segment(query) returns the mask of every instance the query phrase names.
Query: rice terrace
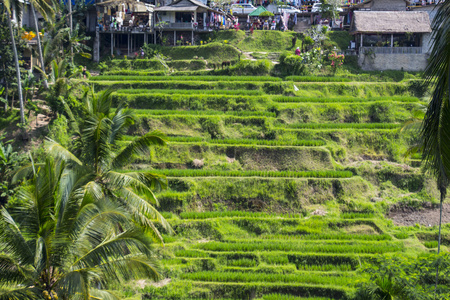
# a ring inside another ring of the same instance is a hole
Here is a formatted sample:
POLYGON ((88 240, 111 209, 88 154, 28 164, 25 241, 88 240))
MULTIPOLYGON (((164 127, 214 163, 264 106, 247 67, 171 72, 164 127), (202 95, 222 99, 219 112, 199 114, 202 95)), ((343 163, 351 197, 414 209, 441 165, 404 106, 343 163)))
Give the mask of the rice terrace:
POLYGON ((449 136, 449 1, 343 0, 263 2, 207 1, 186 0, 165 1, 78 1, 66 2, 0 0, 0 99, 4 105, 0 112, 0 300, 38 299, 53 300, 91 299, 244 300, 403 300, 450 299, 450 208, 447 198, 450 167, 449 136), (408 27, 413 17, 420 21, 405 32, 389 32, 384 24, 373 24, 373 19, 408 27))

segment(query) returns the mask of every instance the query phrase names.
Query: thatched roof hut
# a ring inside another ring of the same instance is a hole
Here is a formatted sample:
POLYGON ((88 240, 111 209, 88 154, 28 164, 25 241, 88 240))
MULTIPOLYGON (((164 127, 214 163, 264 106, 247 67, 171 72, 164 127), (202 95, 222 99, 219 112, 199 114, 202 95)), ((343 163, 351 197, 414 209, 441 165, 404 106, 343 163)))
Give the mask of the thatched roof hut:
POLYGON ((416 12, 398 11, 389 12, 385 11, 355 11, 353 21, 352 19, 351 33, 356 34, 360 33, 367 34, 382 34, 405 33, 430 33, 431 29, 429 16, 427 12, 414 11, 416 12))

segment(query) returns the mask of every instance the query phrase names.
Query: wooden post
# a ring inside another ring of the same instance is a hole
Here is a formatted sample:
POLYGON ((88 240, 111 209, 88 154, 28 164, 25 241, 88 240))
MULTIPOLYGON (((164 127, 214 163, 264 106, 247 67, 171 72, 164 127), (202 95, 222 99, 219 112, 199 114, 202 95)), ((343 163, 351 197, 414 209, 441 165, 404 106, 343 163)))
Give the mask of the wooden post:
POLYGON ((191 39, 191 45, 194 45, 194 30, 192 30, 191 34, 192 32, 191 39))
POLYGON ((361 34, 360 41, 360 48, 364 47, 363 46, 363 34, 361 34))
POLYGON ((176 32, 174 29, 174 46, 176 46, 176 32))
POLYGON ((130 33, 128 33, 127 38, 128 53, 128 56, 130 56, 130 33))
POLYGON ((391 49, 393 46, 393 40, 394 42, 393 34, 391 34, 391 49))

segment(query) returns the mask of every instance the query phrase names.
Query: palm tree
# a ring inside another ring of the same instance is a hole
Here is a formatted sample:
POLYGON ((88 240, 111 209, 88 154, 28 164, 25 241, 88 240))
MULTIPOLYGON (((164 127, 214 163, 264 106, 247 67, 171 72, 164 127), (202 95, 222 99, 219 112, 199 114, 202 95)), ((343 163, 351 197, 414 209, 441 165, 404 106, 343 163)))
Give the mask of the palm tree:
MULTIPOLYGON (((54 1, 38 0, 31 0, 30 2, 36 34, 37 42, 38 54, 42 70, 45 70, 45 66, 41 43, 39 32, 39 27, 37 18, 36 13, 36 9, 46 20, 50 20, 54 18, 56 4, 54 1)), ((48 84, 47 79, 44 78, 44 88, 48 90, 48 84)))
MULTIPOLYGON (((18 88, 18 94, 20 110, 20 118, 21 124, 25 124, 24 109, 24 105, 22 91, 22 86, 21 82, 19 62, 16 44, 15 41, 14 32, 11 19, 10 17, 11 13, 11 7, 17 11, 21 11, 21 5, 20 1, 14 0, 3 0, 3 4, 5 5, 6 11, 6 16, 8 23, 9 28, 11 37, 11 43, 13 48, 16 73, 18 88)), ((21 14, 17 14, 18 16, 21 14)))
POLYGON ((5 284, 13 289, 0 295, 0 299, 44 299, 49 300, 66 299, 113 299, 105 290, 109 283, 136 278, 148 278, 157 279, 159 266, 151 249, 152 239, 133 223, 129 214, 123 206, 107 197, 95 202, 87 191, 92 187, 84 180, 83 175, 67 168, 64 162, 48 158, 45 163, 31 167, 31 178, 27 185, 23 186, 17 196, 21 203, 8 210, 4 208, 0 210, 0 284, 5 284), (116 225, 120 223, 120 232, 116 225))
POLYGON ((155 131, 135 139, 122 148, 119 144, 127 130, 134 120, 133 115, 124 107, 123 103, 119 103, 118 108, 113 111, 112 106, 111 90, 94 93, 93 89, 87 89, 83 98, 83 118, 77 121, 66 104, 68 116, 75 134, 74 140, 73 153, 56 142, 51 140, 46 140, 46 148, 48 153, 64 160, 68 163, 72 163, 74 169, 85 174, 89 181, 88 185, 96 198, 108 197, 113 199, 128 209, 133 216, 135 221, 145 228, 147 232, 151 233, 156 241, 163 243, 163 238, 153 222, 158 222, 170 233, 172 228, 164 218, 155 208, 159 203, 153 191, 167 187, 166 177, 148 172, 120 172, 116 170, 126 167, 136 154, 148 154, 150 146, 166 144, 165 136, 159 132, 155 131))
MULTIPOLYGON (((428 66, 425 72, 426 82, 432 89, 432 97, 427 110, 424 120, 421 133, 423 152, 423 157, 429 168, 436 177, 441 196, 441 218, 442 216, 442 204, 445 198, 449 182, 450 166, 450 115, 449 98, 450 92, 449 88, 450 72, 450 1, 445 1, 441 5, 433 22, 433 46, 428 66)), ((438 252, 440 252, 441 230, 441 226, 439 226, 439 235, 438 252)))
MULTIPOLYGON (((433 40, 432 49, 428 66, 425 72, 426 79, 426 83, 432 90, 432 96, 424 120, 421 133, 423 157, 429 170, 436 176, 438 188, 440 192, 440 216, 438 242, 438 253, 440 253, 441 237, 442 205, 445 199, 449 183, 450 165, 450 98, 450 87, 449 83, 450 79, 450 1, 442 1, 438 10, 432 25, 433 31, 433 40)), ((435 289, 437 288, 439 269, 437 267, 435 289)))

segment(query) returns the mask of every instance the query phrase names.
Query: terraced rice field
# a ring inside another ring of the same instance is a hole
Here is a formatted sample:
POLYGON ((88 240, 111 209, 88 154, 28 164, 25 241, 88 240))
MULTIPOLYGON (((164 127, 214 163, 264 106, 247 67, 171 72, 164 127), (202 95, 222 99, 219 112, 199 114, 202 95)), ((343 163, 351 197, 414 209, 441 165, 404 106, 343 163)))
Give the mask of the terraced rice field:
MULTIPOLYGON (((317 299, 345 299, 355 288, 357 282, 367 277, 357 272, 361 264, 378 254, 407 251, 404 240, 398 239, 386 229, 386 223, 374 204, 368 200, 377 193, 377 186, 388 180, 380 171, 361 168, 355 163, 374 159, 396 162, 411 140, 409 136, 400 134, 401 125, 422 102, 410 93, 408 83, 358 83, 334 79, 292 77, 285 80, 273 77, 175 76, 149 76, 138 71, 111 74, 90 79, 97 91, 110 87, 118 88, 113 95, 115 103, 126 101, 136 115, 136 124, 123 143, 133 140, 137 136, 157 129, 167 135, 169 146, 155 148, 150 154, 137 157, 130 171, 143 168, 168 177, 169 189, 158 194, 160 207, 176 232, 175 236, 165 236, 166 246, 159 251, 163 261, 163 274, 174 288, 184 291, 184 299, 317 299), (294 91, 294 84, 298 85, 299 91, 294 91)), ((416 189, 408 185, 417 175, 412 167, 402 173, 402 181, 392 181, 395 188, 416 189)), ((143 293, 143 299, 164 299, 164 292, 143 293)))

